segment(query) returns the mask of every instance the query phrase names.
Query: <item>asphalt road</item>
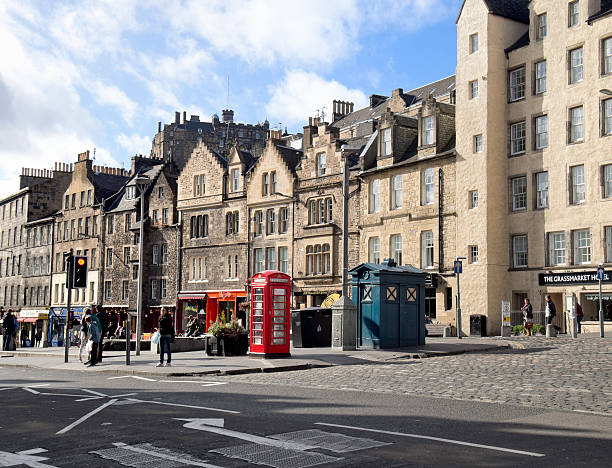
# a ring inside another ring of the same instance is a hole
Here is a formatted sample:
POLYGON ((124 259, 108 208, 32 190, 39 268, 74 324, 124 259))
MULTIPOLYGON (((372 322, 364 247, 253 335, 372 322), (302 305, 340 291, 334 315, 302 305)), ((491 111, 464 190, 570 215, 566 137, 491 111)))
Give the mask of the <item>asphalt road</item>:
POLYGON ((233 382, 231 378, 140 378, 86 373, 0 368, 0 466, 65 467, 148 467, 214 466, 221 467, 252 466, 302 467, 491 466, 609 466, 612 455, 612 417, 502 404, 434 398, 419 396, 233 382))

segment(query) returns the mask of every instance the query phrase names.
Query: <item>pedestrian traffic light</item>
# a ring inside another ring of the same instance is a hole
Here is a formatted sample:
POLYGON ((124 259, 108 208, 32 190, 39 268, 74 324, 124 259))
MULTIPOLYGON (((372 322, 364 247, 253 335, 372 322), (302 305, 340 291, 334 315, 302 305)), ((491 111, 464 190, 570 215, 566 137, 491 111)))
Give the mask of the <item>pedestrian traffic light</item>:
POLYGON ((74 256, 73 277, 73 281, 72 288, 87 288, 87 257, 83 256, 74 256))

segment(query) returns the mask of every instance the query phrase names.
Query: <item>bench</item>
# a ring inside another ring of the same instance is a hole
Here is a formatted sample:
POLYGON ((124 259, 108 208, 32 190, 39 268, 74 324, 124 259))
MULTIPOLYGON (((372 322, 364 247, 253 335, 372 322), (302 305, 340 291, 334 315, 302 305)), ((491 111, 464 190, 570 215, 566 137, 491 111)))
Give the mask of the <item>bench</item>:
POLYGON ((425 325, 427 332, 427 336, 431 337, 436 336, 443 337, 444 335, 444 330, 447 328, 451 328, 447 325, 443 324, 425 324, 425 325))

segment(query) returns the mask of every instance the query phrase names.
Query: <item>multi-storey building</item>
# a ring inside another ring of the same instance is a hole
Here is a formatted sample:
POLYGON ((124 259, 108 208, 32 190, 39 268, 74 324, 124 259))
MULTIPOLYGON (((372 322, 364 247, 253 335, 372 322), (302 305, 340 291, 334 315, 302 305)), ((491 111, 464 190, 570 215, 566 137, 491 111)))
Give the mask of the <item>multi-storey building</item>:
POLYGON ((203 141, 220 154, 227 158, 233 146, 237 144, 240 149, 259 154, 263 148, 269 125, 267 121, 263 123, 254 125, 234 122, 234 111, 227 109, 222 111, 222 120, 214 113, 210 122, 201 121, 199 116, 191 115, 189 121, 185 111, 182 115, 182 122, 180 112, 175 112, 175 122, 162 126, 162 122, 158 122, 158 130, 152 142, 151 157, 160 158, 173 161, 179 170, 183 169, 196 146, 203 141))
MULTIPOLYGON (((611 264, 612 256, 612 158, 612 3, 604 0, 503 0, 465 0, 457 21, 457 211, 458 215, 457 252, 468 259, 463 272, 462 307, 465 314, 487 313, 489 332, 499 331, 501 301, 511 301, 513 310, 519 309, 525 297, 530 297, 535 309, 544 309, 544 296, 550 294, 559 311, 555 323, 563 329, 567 299, 573 296, 582 307, 587 328, 598 316, 597 289, 593 276, 598 263, 611 264), (470 208, 470 191, 478 192, 478 209, 470 208)), ((606 280, 604 310, 606 320, 612 320, 611 284, 606 280)))

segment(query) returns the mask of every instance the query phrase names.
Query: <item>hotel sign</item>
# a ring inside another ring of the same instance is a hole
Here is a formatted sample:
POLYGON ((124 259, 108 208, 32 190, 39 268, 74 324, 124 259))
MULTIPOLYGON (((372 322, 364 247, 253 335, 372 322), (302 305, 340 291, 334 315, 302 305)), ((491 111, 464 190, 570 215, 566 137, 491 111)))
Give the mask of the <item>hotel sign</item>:
MULTIPOLYGON (((571 285, 594 284, 598 284, 597 271, 577 272, 553 273, 539 273, 539 286, 556 286, 571 285)), ((605 272, 602 283, 612 283, 612 277, 610 272, 605 272)))

